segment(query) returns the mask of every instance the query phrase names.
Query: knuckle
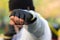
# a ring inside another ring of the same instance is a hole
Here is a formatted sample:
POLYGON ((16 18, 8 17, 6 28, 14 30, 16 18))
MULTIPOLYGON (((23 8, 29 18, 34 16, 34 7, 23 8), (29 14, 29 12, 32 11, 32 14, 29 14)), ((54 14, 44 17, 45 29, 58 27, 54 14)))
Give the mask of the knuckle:
POLYGON ((10 19, 14 19, 14 16, 11 16, 10 19))
POLYGON ((14 23, 11 19, 9 23, 12 25, 14 25, 14 23))

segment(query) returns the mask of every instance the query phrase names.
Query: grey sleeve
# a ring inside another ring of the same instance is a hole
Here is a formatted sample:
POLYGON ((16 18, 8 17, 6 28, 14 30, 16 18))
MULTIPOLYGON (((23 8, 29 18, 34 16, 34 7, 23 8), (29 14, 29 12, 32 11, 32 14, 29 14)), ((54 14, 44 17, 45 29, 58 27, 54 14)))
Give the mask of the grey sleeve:
POLYGON ((41 36, 44 34, 44 30, 45 30, 47 23, 46 25, 46 20, 41 17, 40 15, 40 18, 38 14, 37 16, 37 20, 32 24, 30 24, 28 28, 29 32, 30 32, 34 35, 39 38, 41 36))

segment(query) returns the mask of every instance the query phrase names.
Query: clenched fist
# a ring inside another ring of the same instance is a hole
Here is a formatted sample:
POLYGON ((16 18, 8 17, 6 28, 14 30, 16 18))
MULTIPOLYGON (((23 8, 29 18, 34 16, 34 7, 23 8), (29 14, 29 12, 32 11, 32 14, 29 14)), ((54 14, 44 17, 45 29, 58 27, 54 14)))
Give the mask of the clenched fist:
POLYGON ((33 16, 31 16, 33 15, 28 12, 21 9, 16 9, 12 11, 10 17, 10 24, 13 25, 19 25, 28 24, 31 20, 33 16))

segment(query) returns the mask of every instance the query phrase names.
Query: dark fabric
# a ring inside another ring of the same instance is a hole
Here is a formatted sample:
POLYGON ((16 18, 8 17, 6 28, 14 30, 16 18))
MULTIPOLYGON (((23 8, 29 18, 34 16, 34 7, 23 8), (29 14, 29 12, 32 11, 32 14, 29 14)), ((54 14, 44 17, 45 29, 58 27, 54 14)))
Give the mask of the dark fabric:
POLYGON ((9 24, 8 28, 9 27, 8 33, 7 31, 4 35, 4 36, 11 37, 10 39, 3 39, 6 40, 12 40, 13 35, 16 34, 15 29, 14 31, 14 26, 9 24))
POLYGON ((16 17, 24 19, 24 20, 27 24, 32 21, 30 20, 34 17, 33 16, 32 14, 21 9, 17 9, 13 10, 13 11, 10 16, 18 16, 16 17))
POLYGON ((29 24, 30 24, 34 23, 37 19, 38 18, 34 18, 33 20, 28 23, 29 24))
POLYGON ((57 35, 52 32, 52 38, 53 40, 57 40, 57 35))
POLYGON ((33 1, 31 0, 9 0, 9 9, 10 11, 16 9, 27 9, 27 7, 29 7, 31 11, 32 10, 36 10, 34 8, 33 1))
POLYGON ((9 30, 7 31, 11 31, 9 32, 14 34, 11 35, 16 34, 15 30, 13 25, 9 25, 9 30))
POLYGON ((3 39, 6 40, 13 40, 11 39, 3 39))

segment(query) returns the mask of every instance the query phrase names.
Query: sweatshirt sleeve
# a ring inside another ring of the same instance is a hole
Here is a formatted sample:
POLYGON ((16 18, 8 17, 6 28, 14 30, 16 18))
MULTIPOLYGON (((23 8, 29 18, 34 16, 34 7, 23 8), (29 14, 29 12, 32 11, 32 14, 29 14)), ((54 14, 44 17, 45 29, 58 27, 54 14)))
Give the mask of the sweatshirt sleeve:
POLYGON ((46 27, 50 27, 46 25, 48 25, 48 24, 46 20, 41 16, 37 13, 36 12, 33 16, 35 17, 32 18, 37 17, 37 19, 34 23, 30 24, 29 23, 28 31, 34 35, 39 38, 41 36, 44 34, 45 30, 46 27))

